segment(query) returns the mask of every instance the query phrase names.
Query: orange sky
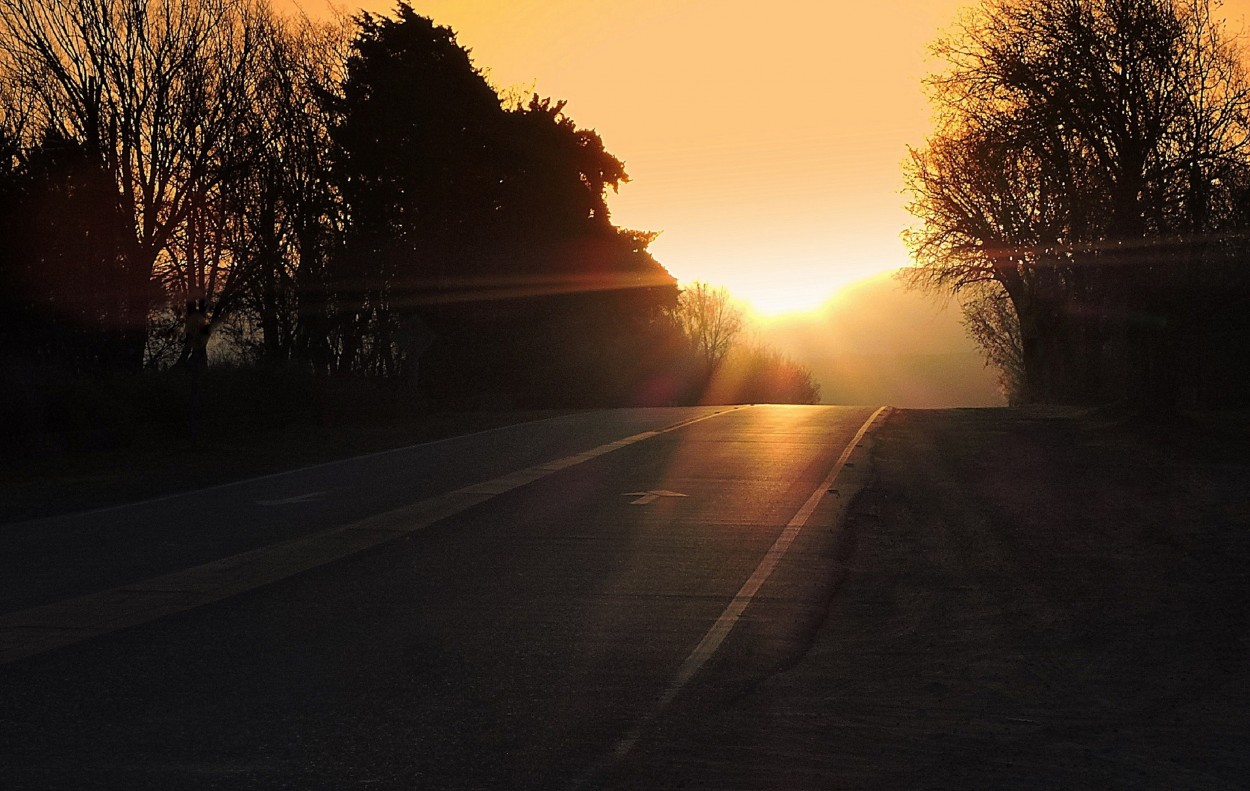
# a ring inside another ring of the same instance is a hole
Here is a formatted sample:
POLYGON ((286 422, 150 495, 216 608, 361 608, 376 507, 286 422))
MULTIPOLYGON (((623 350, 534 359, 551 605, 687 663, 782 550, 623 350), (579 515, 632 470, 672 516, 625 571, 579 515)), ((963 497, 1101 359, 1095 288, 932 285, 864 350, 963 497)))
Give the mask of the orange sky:
MULTIPOLYGON (((651 250, 680 281, 706 280, 721 284, 765 313, 816 307, 849 282, 909 263, 898 234, 913 221, 904 209, 900 169, 908 145, 922 145, 931 123, 920 80, 937 66, 927 57, 927 46, 954 21, 965 0, 774 0, 764 3, 741 0, 411 0, 414 10, 452 28, 496 86, 568 100, 567 111, 580 126, 598 129, 610 151, 624 160, 632 180, 610 202, 617 225, 663 232, 651 250)), ((341 8, 390 12, 392 0, 347 1, 341 8)), ((315 16, 326 13, 331 0, 286 0, 315 16)), ((1241 24, 1250 0, 1233 0, 1224 6, 1241 24)))

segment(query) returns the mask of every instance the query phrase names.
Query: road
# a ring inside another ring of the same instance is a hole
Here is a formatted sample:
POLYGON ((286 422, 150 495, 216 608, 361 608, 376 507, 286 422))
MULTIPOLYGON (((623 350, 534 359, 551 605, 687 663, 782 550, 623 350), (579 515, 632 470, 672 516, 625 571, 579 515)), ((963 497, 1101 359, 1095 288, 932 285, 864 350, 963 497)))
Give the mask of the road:
MULTIPOLYGON (((871 437, 871 478, 839 524, 835 594, 803 655, 729 701, 686 706, 648 729, 623 767, 601 786, 618 791, 639 789, 844 791, 982 789, 1001 791, 1092 789, 1245 791, 1250 774, 1250 477, 1250 424, 1216 414, 1170 426, 1109 417, 1105 411, 1041 406, 1006 409, 899 410, 871 437)), ((699 689, 714 687, 727 670, 717 666, 701 676, 699 689)))
POLYGON ((116 509, 0 527, 0 774, 7 788, 588 788, 629 760, 632 745, 657 719, 693 700, 734 696, 801 654, 827 606, 839 512, 864 475, 860 439, 880 413, 868 408, 755 406, 598 412, 562 417, 116 509))

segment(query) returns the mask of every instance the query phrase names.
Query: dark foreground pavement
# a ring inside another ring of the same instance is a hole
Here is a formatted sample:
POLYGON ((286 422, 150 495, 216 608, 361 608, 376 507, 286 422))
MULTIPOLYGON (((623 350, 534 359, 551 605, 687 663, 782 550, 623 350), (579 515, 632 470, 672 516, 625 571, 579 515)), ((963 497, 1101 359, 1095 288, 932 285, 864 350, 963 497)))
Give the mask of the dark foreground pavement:
POLYGON ((705 664, 720 657, 732 673, 717 673, 717 694, 748 688, 806 645, 824 610, 839 515, 864 477, 869 428, 883 412, 868 407, 761 407, 615 411, 564 417, 102 511, 0 528, 0 789, 414 789, 560 789, 595 786, 671 703, 701 687, 705 664))
MULTIPOLYGON (((822 625, 802 659, 741 695, 688 700, 648 734, 609 784, 613 788, 753 789, 1070 788, 1234 789, 1250 787, 1250 671, 1246 662, 1250 597, 1250 454, 1224 440, 1221 456, 1191 452, 1211 445, 1199 436, 1188 450, 1140 439, 1149 433, 1094 415, 980 410, 895 413, 876 436, 874 482, 858 499, 842 532, 837 582, 822 625)), ((712 666, 705 689, 724 668, 712 666)))
MULTIPOLYGON (((763 407, 575 417, 197 494, 225 516, 203 522, 218 544, 164 546, 148 540, 172 500, 92 517, 95 552, 59 553, 63 566, 21 564, 37 538, 68 546, 78 534, 56 521, 25 526, 8 537, 11 588, 38 591, 31 601, 0 597, 11 608, 70 595, 60 584, 77 569, 108 570, 93 586, 282 541, 290 574, 228 598, 0 665, 0 788, 299 789, 857 789, 1246 788, 1250 777, 1250 672, 1247 660, 1250 540, 1250 456, 1242 444, 1169 430, 1172 442, 1120 420, 1068 411, 980 410, 894 413, 859 443, 854 434, 871 410, 763 407), (429 525, 327 561, 326 545, 416 519, 429 525), (743 595, 780 540, 796 522, 803 526, 760 588, 743 595), (720 642, 680 685, 690 660, 729 612, 737 612, 720 642), (151 558, 134 568, 131 547, 146 546, 151 558)), ((143 593, 184 594, 177 585, 160 584, 143 593)), ((122 585, 118 608, 142 591, 122 585)))

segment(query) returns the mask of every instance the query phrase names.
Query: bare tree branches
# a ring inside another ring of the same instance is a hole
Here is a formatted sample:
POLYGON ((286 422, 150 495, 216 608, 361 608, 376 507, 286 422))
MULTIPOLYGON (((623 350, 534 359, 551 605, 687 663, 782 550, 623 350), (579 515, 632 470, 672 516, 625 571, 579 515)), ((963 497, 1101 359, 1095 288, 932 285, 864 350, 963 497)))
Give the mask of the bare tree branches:
POLYGON ((743 328, 742 312, 733 304, 725 287, 715 287, 700 281, 683 288, 680 293, 674 316, 686 338, 705 363, 707 376, 711 376, 730 352, 733 342, 743 328))
POLYGON ((225 247, 211 245, 189 250, 185 241, 204 237, 187 226, 194 216, 205 211, 224 183, 247 166, 233 140, 254 108, 253 77, 262 9, 250 0, 0 0, 0 80, 38 100, 28 105, 33 116, 25 133, 38 135, 53 130, 68 138, 86 141, 115 179, 119 204, 133 222, 127 256, 129 319, 137 364, 157 284, 187 293, 208 291, 219 285, 225 247))
MULTIPOLYGON (((906 170, 913 212, 922 222, 906 235, 918 265, 911 282, 942 291, 994 283, 1015 308, 1031 397, 1049 400, 1097 399, 1142 388, 1129 381, 1166 365, 1152 360, 1163 340, 1131 324, 1128 315, 1154 315, 1157 326, 1182 320, 1181 295, 1227 266, 1222 248, 1250 180, 1250 93, 1240 54, 1213 18, 1209 0, 985 0, 955 34, 934 46, 948 68, 928 82, 939 111, 938 129, 925 148, 913 152, 906 170)), ((979 337, 1004 324, 995 317, 982 317, 979 337)), ((1000 305, 977 299, 972 305, 1000 305)))

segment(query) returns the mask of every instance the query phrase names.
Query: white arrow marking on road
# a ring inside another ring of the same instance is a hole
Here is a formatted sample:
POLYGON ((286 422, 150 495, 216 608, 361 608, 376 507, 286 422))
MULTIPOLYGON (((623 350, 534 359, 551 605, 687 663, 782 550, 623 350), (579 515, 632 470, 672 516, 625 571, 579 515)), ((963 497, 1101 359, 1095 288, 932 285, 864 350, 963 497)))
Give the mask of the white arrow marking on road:
POLYGON ((635 496, 639 498, 629 503, 635 505, 643 505, 648 504, 662 497, 686 497, 687 495, 680 493, 664 490, 652 490, 644 492, 637 492, 625 493, 625 496, 635 496))
POLYGON ((320 491, 277 500, 264 500, 256 501, 257 504, 264 506, 274 506, 307 502, 320 497, 326 493, 320 491))

